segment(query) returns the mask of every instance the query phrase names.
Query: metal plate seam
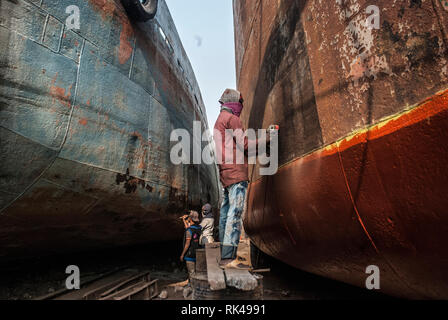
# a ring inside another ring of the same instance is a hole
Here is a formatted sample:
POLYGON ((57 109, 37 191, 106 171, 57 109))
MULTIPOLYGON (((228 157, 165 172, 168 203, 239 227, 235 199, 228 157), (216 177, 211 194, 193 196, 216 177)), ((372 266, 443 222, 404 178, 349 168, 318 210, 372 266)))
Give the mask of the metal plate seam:
MULTIPOLYGON (((325 144, 304 154, 285 163, 279 166, 279 170, 295 162, 305 158, 315 153, 323 151, 328 148, 332 146, 338 146, 342 141, 347 140, 360 134, 365 133, 369 131, 373 128, 381 125, 387 122, 392 119, 400 117, 419 108, 424 106, 427 102, 438 96, 448 95, 448 88, 438 92, 432 96, 423 100, 418 103, 408 107, 400 112, 383 118, 371 125, 360 129, 345 136, 344 136, 333 142, 325 144)), ((260 177, 255 180, 250 179, 252 183, 259 181, 264 177, 260 177)), ((254 167, 257 165, 253 165, 254 167)))
POLYGON ((76 102, 78 88, 79 82, 79 76, 82 57, 85 45, 85 40, 81 49, 80 60, 78 66, 77 76, 76 80, 75 91, 70 113, 69 118, 67 123, 67 127, 65 135, 57 154, 47 167, 43 170, 35 180, 28 186, 15 198, 4 207, 0 209, 0 216, 4 214, 4 211, 19 199, 35 185, 42 177, 53 165, 60 154, 65 143, 67 139, 68 134, 73 113, 76 102))
POLYGON ((338 146, 338 157, 342 173, 343 174, 346 186, 352 205, 357 217, 357 219, 369 241, 378 255, 380 257, 384 260, 389 267, 399 280, 412 291, 417 294, 417 292, 401 277, 392 264, 381 252, 376 245, 375 242, 367 229, 366 225, 365 225, 361 216, 357 208, 357 206, 353 197, 346 173, 342 160, 342 156, 339 150, 339 143, 338 146))

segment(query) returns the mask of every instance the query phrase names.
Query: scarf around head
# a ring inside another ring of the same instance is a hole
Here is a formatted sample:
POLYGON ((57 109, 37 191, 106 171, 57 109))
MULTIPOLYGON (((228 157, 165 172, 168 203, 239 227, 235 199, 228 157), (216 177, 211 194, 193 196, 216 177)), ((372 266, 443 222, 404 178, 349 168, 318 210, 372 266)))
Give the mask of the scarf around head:
POLYGON ((241 103, 237 102, 233 102, 229 103, 226 103, 221 106, 225 108, 231 109, 234 115, 238 117, 240 117, 241 113, 243 109, 243 105, 241 103))
POLYGON ((213 218, 213 213, 212 208, 210 204, 207 204, 203 206, 203 211, 204 209, 203 216, 205 218, 213 218))

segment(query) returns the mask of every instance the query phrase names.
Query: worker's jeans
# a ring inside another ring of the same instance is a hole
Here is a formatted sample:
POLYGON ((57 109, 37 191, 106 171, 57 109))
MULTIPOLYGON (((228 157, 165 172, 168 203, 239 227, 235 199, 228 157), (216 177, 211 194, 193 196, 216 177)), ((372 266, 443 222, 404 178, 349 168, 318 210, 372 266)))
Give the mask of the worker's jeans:
POLYGON ((222 246, 221 257, 223 259, 236 259, 237 250, 240 238, 242 226, 242 216, 244 208, 246 194, 248 187, 248 181, 237 183, 224 189, 224 197, 220 212, 219 233, 219 238, 222 246))

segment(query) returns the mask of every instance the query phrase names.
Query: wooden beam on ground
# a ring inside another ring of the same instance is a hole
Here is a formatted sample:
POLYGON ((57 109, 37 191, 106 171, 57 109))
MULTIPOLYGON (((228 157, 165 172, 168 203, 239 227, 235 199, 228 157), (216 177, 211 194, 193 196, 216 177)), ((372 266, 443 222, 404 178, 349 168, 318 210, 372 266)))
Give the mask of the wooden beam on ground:
POLYGON ((134 284, 121 290, 122 291, 115 292, 110 295, 101 298, 98 300, 151 300, 158 295, 158 287, 157 285, 158 279, 147 282, 143 281, 134 284))
POLYGON ((256 289, 258 285, 257 279, 247 270, 228 268, 230 269, 225 269, 226 282, 227 286, 236 288, 240 290, 246 291, 250 291, 256 289))
POLYGON ((266 273, 271 271, 271 269, 269 268, 265 268, 267 269, 261 269, 251 270, 252 273, 266 273))
POLYGON ((207 272, 208 280, 210 287, 212 291, 222 290, 226 288, 226 283, 223 270, 219 267, 219 263, 221 255, 220 244, 218 243, 214 243, 210 244, 206 244, 206 250, 207 272))
POLYGON ((149 271, 148 271, 141 273, 132 277, 130 277, 112 287, 100 294, 100 297, 104 297, 109 296, 113 293, 118 291, 123 290, 123 288, 129 287, 131 285, 142 282, 150 282, 151 280, 149 271))
MULTIPOLYGON (((115 273, 117 273, 128 268, 128 266, 124 266, 116 269, 99 275, 87 281, 83 282, 81 282, 81 288, 84 288, 89 285, 93 283, 109 276, 115 273)), ((53 300, 58 298, 68 293, 73 292, 73 290, 70 290, 66 288, 57 291, 46 295, 35 298, 34 300, 53 300)))
POLYGON ((122 277, 114 281, 107 283, 92 290, 83 295, 83 300, 96 300, 100 297, 102 293, 110 289, 118 284, 123 282, 124 281, 134 276, 132 275, 129 275, 122 277))

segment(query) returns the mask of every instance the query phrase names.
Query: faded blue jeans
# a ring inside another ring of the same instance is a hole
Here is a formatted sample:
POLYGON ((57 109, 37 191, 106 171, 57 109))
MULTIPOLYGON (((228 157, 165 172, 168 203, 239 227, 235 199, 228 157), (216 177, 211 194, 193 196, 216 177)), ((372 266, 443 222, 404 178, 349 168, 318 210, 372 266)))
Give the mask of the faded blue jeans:
POLYGON ((219 237, 221 244, 221 259, 236 259, 237 250, 240 239, 242 224, 242 216, 244 208, 246 194, 248 187, 248 181, 237 183, 225 188, 223 202, 220 210, 219 233, 219 237))

